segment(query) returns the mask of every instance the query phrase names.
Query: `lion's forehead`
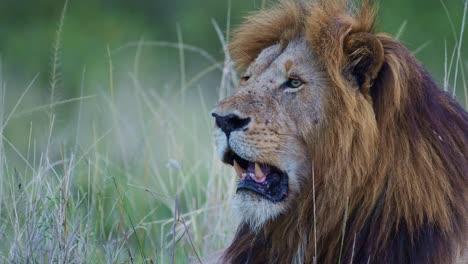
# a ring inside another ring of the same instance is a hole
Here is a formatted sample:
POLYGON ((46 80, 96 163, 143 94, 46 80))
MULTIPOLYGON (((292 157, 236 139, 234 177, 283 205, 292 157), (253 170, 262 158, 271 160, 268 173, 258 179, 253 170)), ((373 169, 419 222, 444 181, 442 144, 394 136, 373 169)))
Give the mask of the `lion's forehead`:
POLYGON ((283 52, 281 47, 280 44, 275 44, 262 50, 261 52, 249 68, 248 71, 250 70, 254 72, 259 72, 264 70, 268 68, 271 63, 277 59, 282 53, 283 52))
POLYGON ((315 58, 314 53, 310 48, 305 39, 300 38, 290 41, 284 48, 279 44, 273 45, 262 50, 255 60, 246 71, 248 75, 252 75, 255 77, 265 77, 265 78, 282 80, 288 77, 287 75, 290 70, 295 70, 294 74, 299 75, 301 78, 311 80, 317 80, 321 74, 318 69, 317 65, 317 61, 315 58))

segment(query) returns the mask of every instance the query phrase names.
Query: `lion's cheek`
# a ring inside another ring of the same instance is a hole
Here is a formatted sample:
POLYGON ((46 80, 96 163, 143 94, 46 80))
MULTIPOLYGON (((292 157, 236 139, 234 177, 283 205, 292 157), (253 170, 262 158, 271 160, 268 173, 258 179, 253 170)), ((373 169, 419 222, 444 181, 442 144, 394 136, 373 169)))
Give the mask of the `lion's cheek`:
POLYGON ((242 158, 246 160, 257 160, 258 158, 261 154, 257 147, 245 137, 245 135, 242 131, 239 131, 231 133, 229 140, 229 145, 232 150, 238 155, 242 158))

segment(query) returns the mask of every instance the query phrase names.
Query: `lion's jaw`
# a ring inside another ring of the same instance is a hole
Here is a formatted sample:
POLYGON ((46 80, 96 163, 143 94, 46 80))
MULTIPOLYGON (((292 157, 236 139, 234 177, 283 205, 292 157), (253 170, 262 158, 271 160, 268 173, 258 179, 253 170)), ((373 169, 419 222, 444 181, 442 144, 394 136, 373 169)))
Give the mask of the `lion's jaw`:
POLYGON ((215 139, 219 156, 225 162, 233 166, 240 179, 237 192, 234 198, 234 204, 243 222, 247 223, 254 230, 259 230, 266 222, 274 220, 294 205, 294 200, 301 191, 301 186, 311 172, 311 161, 304 142, 306 137, 309 140, 317 134, 321 126, 325 91, 322 79, 324 75, 319 66, 314 63, 314 57, 305 40, 300 39, 291 42, 283 50, 279 44, 266 48, 250 66, 234 95, 221 101, 212 113, 218 119, 215 131, 215 139), (235 126, 243 126, 228 129, 221 124, 222 117, 236 117, 235 126), (285 86, 289 78, 299 78, 303 84, 296 88, 285 86), (259 186, 259 191, 241 187, 246 185, 245 181, 250 181, 247 185, 259 186), (261 193, 265 188, 267 192, 275 194, 272 197, 261 193), (283 187, 274 186, 270 188, 269 184, 276 184, 283 187), (309 131, 306 136, 303 131, 309 131))

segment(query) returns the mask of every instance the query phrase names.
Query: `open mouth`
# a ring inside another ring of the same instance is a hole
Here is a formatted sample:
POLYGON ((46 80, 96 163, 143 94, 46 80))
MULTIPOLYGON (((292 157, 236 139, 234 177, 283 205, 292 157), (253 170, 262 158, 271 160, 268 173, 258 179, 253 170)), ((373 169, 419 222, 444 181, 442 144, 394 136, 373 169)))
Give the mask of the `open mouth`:
POLYGON ((252 161, 245 160, 230 150, 224 156, 223 161, 233 166, 236 173, 239 178, 237 189, 237 192, 244 191, 250 191, 271 201, 272 202, 279 202, 285 199, 288 194, 288 175, 275 167, 267 164, 262 164, 252 161))

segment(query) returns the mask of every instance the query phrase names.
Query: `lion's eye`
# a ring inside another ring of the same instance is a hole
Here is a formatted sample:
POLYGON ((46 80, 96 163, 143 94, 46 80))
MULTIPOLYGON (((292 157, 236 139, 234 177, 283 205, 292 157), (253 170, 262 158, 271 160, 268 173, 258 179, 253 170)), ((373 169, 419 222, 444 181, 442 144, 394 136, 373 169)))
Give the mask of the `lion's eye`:
POLYGON ((244 82, 248 81, 250 78, 250 76, 249 75, 245 75, 241 77, 241 81, 244 82))
POLYGON ((303 81, 299 80, 301 79, 293 78, 289 78, 284 84, 285 87, 290 88, 298 88, 303 85, 303 81))

